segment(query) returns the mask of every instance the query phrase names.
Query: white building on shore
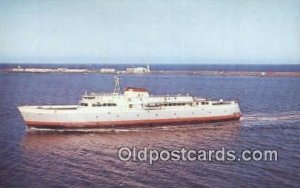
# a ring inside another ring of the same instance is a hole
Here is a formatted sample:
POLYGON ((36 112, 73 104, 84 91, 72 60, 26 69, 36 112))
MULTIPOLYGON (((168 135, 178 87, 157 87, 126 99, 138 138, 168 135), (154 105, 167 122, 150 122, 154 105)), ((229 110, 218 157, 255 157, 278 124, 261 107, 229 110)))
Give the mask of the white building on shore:
POLYGON ((13 72, 25 72, 36 73, 40 73, 53 72, 53 69, 45 68, 23 68, 19 66, 17 68, 13 68, 12 71, 13 72))
POLYGON ((102 73, 114 73, 117 71, 113 68, 101 68, 100 71, 102 73))
POLYGON ((142 74, 149 73, 151 72, 150 67, 148 64, 147 67, 138 67, 128 68, 126 69, 126 73, 137 74, 142 74))
POLYGON ((69 68, 71 69, 67 68, 57 68, 57 72, 61 72, 72 73, 84 73, 91 72, 87 69, 79 69, 69 68))

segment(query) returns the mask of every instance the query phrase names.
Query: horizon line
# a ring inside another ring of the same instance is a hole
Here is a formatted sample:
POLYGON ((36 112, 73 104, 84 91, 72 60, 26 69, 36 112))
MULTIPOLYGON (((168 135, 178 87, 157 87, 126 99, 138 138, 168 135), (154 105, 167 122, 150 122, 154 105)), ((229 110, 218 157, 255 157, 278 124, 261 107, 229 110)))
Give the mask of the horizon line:
POLYGON ((187 65, 300 65, 300 62, 288 63, 274 63, 270 62, 266 63, 250 62, 246 63, 239 63, 235 62, 229 63, 218 63, 214 62, 210 63, 144 63, 140 62, 138 63, 134 62, 130 63, 131 62, 125 63, 121 63, 117 62, 111 63, 104 63, 106 62, 100 63, 84 63, 80 62, 75 63, 75 62, 68 63, 54 62, 56 63, 51 62, 47 63, 31 62, 30 63, 26 62, 0 62, 1 65, 31 65, 29 64, 36 65, 146 65, 184 65, 182 66, 187 65))

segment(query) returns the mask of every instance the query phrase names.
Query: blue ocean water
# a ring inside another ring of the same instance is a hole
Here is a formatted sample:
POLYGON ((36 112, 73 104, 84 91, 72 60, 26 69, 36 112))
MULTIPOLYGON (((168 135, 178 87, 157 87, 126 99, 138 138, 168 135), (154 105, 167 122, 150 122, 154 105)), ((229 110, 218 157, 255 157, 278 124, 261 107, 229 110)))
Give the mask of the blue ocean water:
MULTIPOLYGON (((215 99, 234 99, 239 101, 243 116, 240 122, 231 123, 205 124, 167 129, 160 129, 114 132, 105 133, 99 132, 71 133, 59 132, 27 132, 21 116, 17 109, 18 104, 76 104, 85 91, 113 91, 113 75, 87 74, 63 74, 55 73, 43 74, 21 73, 0 73, 0 183, 0 187, 114 187, 118 186, 141 187, 254 187, 262 186, 267 187, 299 187, 300 162, 300 78, 270 77, 220 77, 198 76, 152 75, 131 75, 121 76, 121 86, 144 87, 154 94, 165 94, 188 93, 192 95, 215 99), (274 162, 207 162, 159 161, 152 165, 145 162, 123 162, 118 159, 118 149, 123 146, 142 148, 147 147, 158 149, 175 149, 184 148, 197 150, 206 149, 217 149, 223 147, 240 151, 247 149, 274 149, 278 151, 278 161, 274 162)), ((258 71, 273 70, 282 70, 276 66, 266 69, 261 67, 258 71)), ((160 65, 165 68, 182 69, 182 67, 160 65)), ((294 65, 283 70, 295 70, 294 65)), ((257 70, 253 68, 242 67, 243 70, 257 70)))

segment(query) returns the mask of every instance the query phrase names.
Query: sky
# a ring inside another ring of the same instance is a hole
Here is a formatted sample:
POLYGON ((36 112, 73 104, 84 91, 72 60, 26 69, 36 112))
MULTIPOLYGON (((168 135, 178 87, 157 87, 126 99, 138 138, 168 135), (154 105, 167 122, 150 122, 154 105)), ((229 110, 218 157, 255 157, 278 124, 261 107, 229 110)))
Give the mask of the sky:
POLYGON ((43 0, 0 0, 0 63, 151 63, 261 63, 300 64, 300 0, 294 0, 146 0, 43 0))

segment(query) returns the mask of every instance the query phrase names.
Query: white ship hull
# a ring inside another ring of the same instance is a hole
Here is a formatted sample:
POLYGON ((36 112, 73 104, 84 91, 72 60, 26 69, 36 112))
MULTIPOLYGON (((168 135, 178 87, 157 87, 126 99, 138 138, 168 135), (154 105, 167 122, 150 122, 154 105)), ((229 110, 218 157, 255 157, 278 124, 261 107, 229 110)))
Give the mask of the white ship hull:
POLYGON ((94 128, 122 128, 141 127, 157 125, 190 124, 196 124, 204 122, 222 121, 239 120, 241 114, 238 103, 234 101, 225 101, 221 100, 217 101, 208 100, 187 95, 177 95, 151 96, 147 90, 139 88, 127 88, 121 93, 118 76, 116 78, 115 92, 111 93, 92 93, 83 95, 78 105, 64 105, 20 106, 19 109, 27 126, 30 128, 71 129, 94 128))
POLYGON ((124 128, 149 126, 160 125, 189 124, 196 124, 206 122, 222 121, 239 120, 241 115, 239 107, 237 103, 231 103, 224 105, 216 105, 194 106, 181 107, 177 109, 153 109, 149 110, 141 109, 131 109, 126 110, 122 109, 118 110, 109 107, 104 109, 83 108, 79 108, 76 106, 41 106, 20 106, 19 109, 23 117, 25 122, 29 128, 49 128, 53 129, 68 128, 70 129, 75 128, 124 128))

